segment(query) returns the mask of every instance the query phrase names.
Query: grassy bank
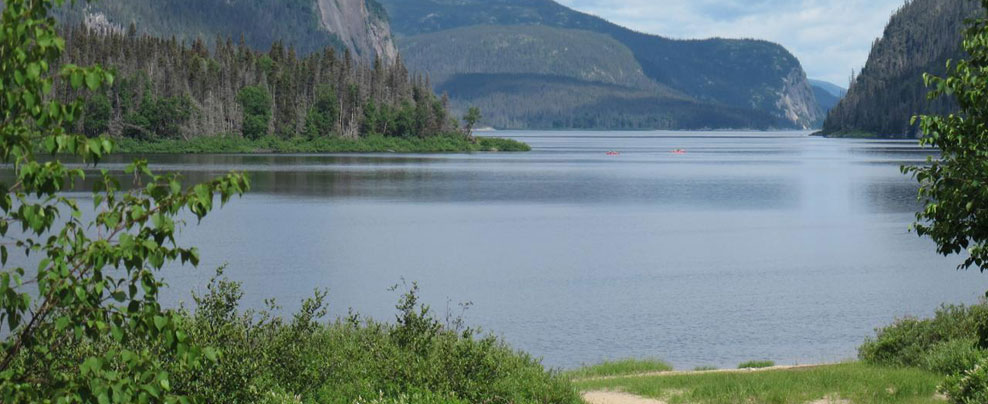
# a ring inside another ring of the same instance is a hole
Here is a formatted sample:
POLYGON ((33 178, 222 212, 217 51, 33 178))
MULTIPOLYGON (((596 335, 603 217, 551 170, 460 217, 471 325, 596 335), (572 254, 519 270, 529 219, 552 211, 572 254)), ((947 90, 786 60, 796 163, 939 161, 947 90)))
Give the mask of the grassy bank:
POLYGON ((942 378, 933 373, 918 369, 899 369, 875 366, 861 363, 842 364, 784 370, 746 371, 722 371, 642 376, 626 376, 613 378, 576 380, 575 385, 580 391, 620 391, 640 396, 663 400, 671 404, 682 403, 713 404, 747 403, 805 404, 821 400, 825 403, 846 400, 852 403, 943 403, 942 397, 938 396, 935 388, 942 378))
POLYGON ((123 153, 266 153, 368 153, 375 152, 420 153, 487 152, 512 152, 529 151, 530 147, 526 144, 515 140, 489 137, 476 137, 472 139, 461 135, 447 135, 427 137, 396 137, 374 136, 363 137, 355 140, 334 137, 311 139, 300 138, 286 139, 269 137, 253 140, 230 136, 199 137, 188 140, 174 139, 150 141, 140 141, 128 138, 116 139, 117 145, 116 152, 123 153))

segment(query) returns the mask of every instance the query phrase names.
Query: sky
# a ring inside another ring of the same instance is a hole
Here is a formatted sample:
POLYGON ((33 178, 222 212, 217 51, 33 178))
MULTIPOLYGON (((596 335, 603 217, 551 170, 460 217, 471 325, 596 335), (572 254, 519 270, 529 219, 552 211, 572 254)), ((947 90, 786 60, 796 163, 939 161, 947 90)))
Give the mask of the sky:
POLYGON ((707 38, 711 37, 764 39, 783 45, 800 60, 809 78, 825 80, 846 88, 852 69, 859 70, 864 66, 873 41, 880 36, 893 12, 903 4, 905 0, 556 0, 566 6, 601 17, 618 24, 639 31, 674 38, 707 38))

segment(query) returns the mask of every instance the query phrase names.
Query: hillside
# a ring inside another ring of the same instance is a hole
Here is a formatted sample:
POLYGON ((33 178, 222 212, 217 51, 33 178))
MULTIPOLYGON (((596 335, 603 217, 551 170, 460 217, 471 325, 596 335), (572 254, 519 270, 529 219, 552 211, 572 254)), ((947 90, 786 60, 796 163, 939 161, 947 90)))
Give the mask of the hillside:
POLYGON ((832 83, 826 81, 810 79, 809 82, 812 87, 816 87, 821 89, 837 98, 841 98, 847 93, 847 89, 832 83))
POLYGON ((381 5, 374 0, 102 0, 88 4, 81 2, 67 6, 57 14, 62 20, 74 26, 85 21, 89 26, 111 31, 124 32, 133 24, 137 33, 163 38, 175 37, 188 43, 202 37, 211 47, 215 45, 216 38, 242 40, 256 50, 267 50, 275 41, 281 41, 303 55, 322 50, 327 45, 345 48, 366 60, 379 56, 386 61, 393 61, 397 54, 386 15, 381 5))
POLYGON ((811 86, 818 104, 823 112, 827 113, 836 106, 846 93, 846 90, 838 86, 831 83, 817 80, 809 80, 811 86))
MULTIPOLYGON (((517 28, 521 26, 539 26, 590 32, 607 36, 629 50, 644 74, 662 91, 652 95, 657 99, 668 100, 668 90, 690 98, 696 105, 705 104, 715 109, 724 107, 745 110, 754 115, 769 115, 788 127, 808 127, 820 123, 822 116, 799 61, 781 46, 763 41, 714 39, 704 40, 674 40, 635 32, 593 16, 574 11, 549 0, 462 0, 453 2, 440 0, 382 0, 390 16, 402 50, 436 50, 417 55, 424 60, 442 58, 442 47, 428 48, 422 42, 436 41, 447 43, 467 37, 474 37, 494 26, 517 28)), ((603 48, 598 40, 580 45, 581 50, 572 54, 602 54, 611 48, 603 48)), ((435 63, 421 64, 410 62, 409 67, 431 74, 435 63)), ((484 46, 474 52, 486 52, 495 57, 500 56, 506 49, 484 46)), ((468 66, 461 66, 460 74, 487 73, 468 66)), ((547 68, 539 68, 517 73, 542 74, 547 68)), ((455 107, 459 102, 459 94, 451 93, 455 107)), ((582 60, 572 59, 563 64, 578 65, 582 60)), ((535 54, 528 58, 543 58, 546 54, 535 54)), ((504 64, 512 63, 512 58, 505 58, 504 64)), ((442 80, 435 80, 435 84, 442 87, 442 80)), ((637 86, 634 90, 651 90, 637 86)))
POLYGON ((963 57, 960 45, 965 19, 975 16, 981 7, 977 2, 965 0, 913 0, 905 5, 892 17, 881 38, 873 46, 866 65, 852 83, 845 98, 829 113, 823 127, 823 133, 830 136, 916 137, 918 129, 909 125, 911 117, 917 114, 952 112, 956 107, 949 99, 928 101, 922 79, 923 73, 943 74, 947 60, 963 57))

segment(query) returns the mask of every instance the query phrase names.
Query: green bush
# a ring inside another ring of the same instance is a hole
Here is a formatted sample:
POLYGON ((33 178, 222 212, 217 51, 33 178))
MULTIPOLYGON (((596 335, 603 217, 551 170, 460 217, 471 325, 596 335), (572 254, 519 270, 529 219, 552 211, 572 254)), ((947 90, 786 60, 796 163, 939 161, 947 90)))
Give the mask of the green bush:
POLYGON ((891 325, 877 330, 875 338, 869 338, 859 349, 859 358, 864 362, 881 365, 920 367, 926 366, 927 353, 932 351, 936 345, 956 340, 979 340, 979 331, 988 315, 988 305, 982 303, 974 306, 950 305, 941 307, 931 319, 906 318, 898 320, 891 325))
POLYGON ((961 373, 950 376, 940 385, 940 390, 948 396, 951 402, 961 404, 979 404, 988 403, 988 358, 984 358, 976 365, 971 369, 961 373))
POLYGON ((217 348, 221 352, 218 360, 198 368, 172 368, 174 390, 200 402, 288 403, 446 403, 453 404, 481 402, 498 403, 580 403, 579 399, 569 382, 557 373, 546 371, 537 359, 513 350, 496 338, 477 336, 473 330, 456 330, 436 320, 427 306, 419 304, 416 287, 412 286, 400 299, 396 324, 385 324, 353 316, 327 324, 320 321, 325 315, 323 291, 303 302, 301 310, 290 319, 282 319, 270 314, 275 305, 266 310, 240 312, 237 305, 242 295, 240 285, 217 277, 210 282, 204 295, 195 297, 197 311, 183 313, 190 340, 198 344, 217 348))
POLYGON ((957 374, 975 367, 975 365, 988 356, 985 351, 976 346, 977 342, 975 339, 964 338, 941 342, 935 345, 924 355, 921 367, 927 370, 946 375, 957 374))
POLYGON ((766 368, 775 366, 775 363, 773 361, 769 361, 750 361, 744 362, 738 365, 738 369, 747 369, 766 368))

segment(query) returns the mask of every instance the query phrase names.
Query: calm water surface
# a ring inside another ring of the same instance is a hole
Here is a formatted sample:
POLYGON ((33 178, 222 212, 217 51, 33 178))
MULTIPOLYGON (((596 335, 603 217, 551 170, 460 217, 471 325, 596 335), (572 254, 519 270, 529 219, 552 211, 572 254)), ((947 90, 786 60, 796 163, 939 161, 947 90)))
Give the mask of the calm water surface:
POLYGON ((916 207, 914 182, 898 172, 900 164, 922 162, 927 154, 913 142, 820 139, 801 133, 548 132, 498 132, 530 143, 535 151, 525 154, 172 156, 152 157, 152 167, 184 172, 194 180, 236 169, 251 173, 254 192, 184 231, 182 241, 200 246, 203 258, 201 269, 175 268, 168 270, 169 302, 189 301, 189 290, 200 289, 215 267, 228 263, 227 276, 245 283, 245 305, 257 307, 271 297, 291 311, 317 287, 329 287, 332 313, 342 315, 350 308, 378 319, 392 320, 397 295, 387 288, 403 279, 420 283, 424 299, 441 314, 461 301, 475 303, 466 313, 467 322, 503 337, 514 346, 544 358, 546 365, 567 368, 601 360, 629 357, 662 357, 681 369, 704 365, 731 367, 747 359, 771 359, 783 364, 836 361, 855 356, 855 347, 878 326, 904 315, 928 315, 940 303, 972 303, 988 288, 985 277, 953 270, 959 260, 937 257, 931 243, 907 232, 916 207), (678 147, 689 151, 684 155, 669 153, 678 147))

